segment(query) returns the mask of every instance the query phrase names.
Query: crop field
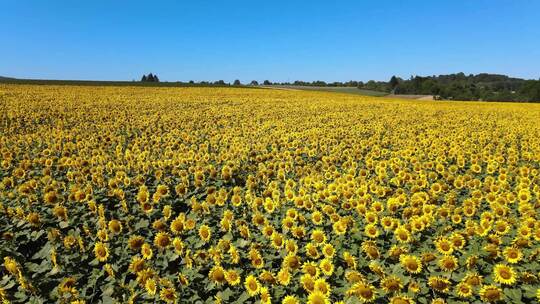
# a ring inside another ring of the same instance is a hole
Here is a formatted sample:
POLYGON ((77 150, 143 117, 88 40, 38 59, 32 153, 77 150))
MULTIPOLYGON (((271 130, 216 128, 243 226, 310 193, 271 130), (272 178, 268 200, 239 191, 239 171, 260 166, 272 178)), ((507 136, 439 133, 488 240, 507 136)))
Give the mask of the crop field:
POLYGON ((422 101, 381 98, 326 92, 236 88, 179 88, 94 86, 2 85, 0 92, 0 303, 307 303, 312 304, 357 303, 536 303, 540 296, 540 104, 422 101))

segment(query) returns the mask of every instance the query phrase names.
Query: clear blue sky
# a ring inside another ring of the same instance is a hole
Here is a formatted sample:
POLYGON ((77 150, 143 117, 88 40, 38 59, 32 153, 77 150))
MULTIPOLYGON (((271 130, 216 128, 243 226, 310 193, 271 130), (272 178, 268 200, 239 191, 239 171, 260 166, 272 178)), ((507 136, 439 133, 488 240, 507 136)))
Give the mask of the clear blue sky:
POLYGON ((365 1, 273 1, 125 1, 121 0, 59 1, 0 0, 0 75, 25 78, 118 80, 139 79, 143 73, 156 72, 162 80, 219 80, 232 81, 237 78, 244 81, 269 79, 273 81, 316 80, 334 81, 361 80, 387 80, 394 74, 399 76, 443 74, 457 72, 473 73, 488 72, 535 79, 540 77, 540 1, 511 0, 365 1))

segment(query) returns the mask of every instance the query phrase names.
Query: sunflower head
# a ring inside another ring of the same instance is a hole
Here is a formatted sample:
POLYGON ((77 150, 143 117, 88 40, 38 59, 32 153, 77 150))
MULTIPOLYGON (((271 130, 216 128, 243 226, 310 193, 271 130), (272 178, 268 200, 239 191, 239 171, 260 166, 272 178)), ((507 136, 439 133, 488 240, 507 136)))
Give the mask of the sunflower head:
POLYGON ((513 268, 510 266, 502 264, 498 264, 494 266, 493 270, 495 281, 495 282, 506 285, 511 285, 515 283, 516 281, 516 274, 513 268))

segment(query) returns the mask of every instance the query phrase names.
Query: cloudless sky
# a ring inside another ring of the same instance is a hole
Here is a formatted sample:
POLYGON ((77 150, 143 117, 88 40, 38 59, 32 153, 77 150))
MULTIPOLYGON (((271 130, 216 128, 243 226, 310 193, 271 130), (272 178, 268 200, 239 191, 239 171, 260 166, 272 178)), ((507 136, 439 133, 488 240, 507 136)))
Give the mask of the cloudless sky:
POLYGON ((535 79, 540 78, 540 0, 466 0, 306 1, 203 1, 162 1, 92 0, 86 1, 0 0, 0 75, 23 78, 62 79, 125 80, 139 79, 143 73, 156 72, 162 81, 217 80, 233 81, 238 78, 244 82, 268 79, 272 81, 316 80, 333 81, 362 80, 387 80, 394 74, 399 76, 444 74, 458 72, 473 73, 488 72, 535 79))

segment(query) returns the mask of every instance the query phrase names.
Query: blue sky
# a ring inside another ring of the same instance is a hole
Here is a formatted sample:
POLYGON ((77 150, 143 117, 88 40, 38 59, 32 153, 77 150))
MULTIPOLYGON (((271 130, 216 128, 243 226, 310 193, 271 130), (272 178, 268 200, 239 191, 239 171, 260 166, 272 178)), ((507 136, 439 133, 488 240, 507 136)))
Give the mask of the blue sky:
POLYGON ((139 79, 143 73, 154 72, 167 81, 205 80, 246 81, 268 79, 274 81, 315 80, 334 81, 361 80, 387 80, 394 74, 399 76, 443 74, 457 72, 473 73, 488 72, 536 79, 540 77, 540 1, 511 0, 385 1, 167 1, 129 1, 125 0, 59 1, 0 0, 0 75, 26 78, 118 80, 139 79))

